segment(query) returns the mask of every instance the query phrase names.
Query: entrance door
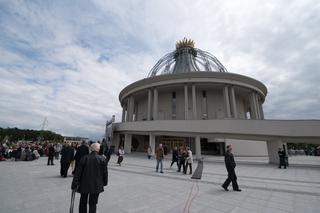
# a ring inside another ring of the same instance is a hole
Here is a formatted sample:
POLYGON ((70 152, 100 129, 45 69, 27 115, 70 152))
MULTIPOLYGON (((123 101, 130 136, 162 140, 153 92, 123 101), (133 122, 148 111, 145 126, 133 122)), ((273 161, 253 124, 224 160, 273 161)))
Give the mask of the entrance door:
POLYGON ((223 142, 208 142, 207 138, 201 138, 201 154, 208 155, 216 155, 220 156, 224 154, 225 150, 225 143, 223 142))
POLYGON ((189 146, 189 148, 191 144, 191 140, 188 138, 184 137, 166 136, 160 136, 158 140, 156 140, 156 146, 157 148, 160 143, 164 145, 163 146, 167 147, 167 153, 172 152, 170 151, 174 149, 174 147, 178 147, 178 150, 180 147, 184 147, 189 146))

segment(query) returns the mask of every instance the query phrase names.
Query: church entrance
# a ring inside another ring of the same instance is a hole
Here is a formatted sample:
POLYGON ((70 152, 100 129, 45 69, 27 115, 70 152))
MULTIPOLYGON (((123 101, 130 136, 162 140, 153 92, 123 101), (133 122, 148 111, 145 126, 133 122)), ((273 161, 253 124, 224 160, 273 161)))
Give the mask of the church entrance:
POLYGON ((223 142, 208 142, 208 139, 206 138, 201 138, 201 154, 206 155, 215 155, 219 156, 224 155, 225 151, 225 143, 223 142))
POLYGON ((159 144, 163 144, 164 148, 166 149, 167 153, 169 153, 175 148, 173 147, 178 147, 178 149, 181 147, 190 147, 190 148, 194 153, 193 146, 194 142, 194 138, 190 137, 184 137, 166 136, 159 136, 157 137, 156 138, 156 147, 160 146, 159 145, 159 144))

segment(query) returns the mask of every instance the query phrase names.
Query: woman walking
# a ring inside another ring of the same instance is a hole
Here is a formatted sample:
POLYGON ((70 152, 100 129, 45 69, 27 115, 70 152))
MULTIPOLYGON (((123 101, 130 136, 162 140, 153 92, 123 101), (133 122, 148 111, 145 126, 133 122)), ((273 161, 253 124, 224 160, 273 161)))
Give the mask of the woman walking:
POLYGON ((122 160, 123 162, 124 150, 122 146, 121 146, 120 146, 117 155, 118 153, 118 159, 117 163, 118 163, 120 167, 121 165, 122 160))

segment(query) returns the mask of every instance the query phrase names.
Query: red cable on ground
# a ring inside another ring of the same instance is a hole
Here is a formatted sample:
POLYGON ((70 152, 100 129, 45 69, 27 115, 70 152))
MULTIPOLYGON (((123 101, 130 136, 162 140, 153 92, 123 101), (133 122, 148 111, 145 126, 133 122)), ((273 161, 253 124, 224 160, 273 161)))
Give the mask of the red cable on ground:
POLYGON ((193 182, 193 184, 189 193, 187 201, 184 208, 183 213, 185 213, 186 209, 188 205, 189 201, 191 195, 195 184, 193 182))
POLYGON ((188 212, 189 213, 191 205, 194 199, 195 199, 199 192, 199 188, 198 181, 196 183, 197 189, 196 193, 194 195, 191 199, 187 208, 188 212))

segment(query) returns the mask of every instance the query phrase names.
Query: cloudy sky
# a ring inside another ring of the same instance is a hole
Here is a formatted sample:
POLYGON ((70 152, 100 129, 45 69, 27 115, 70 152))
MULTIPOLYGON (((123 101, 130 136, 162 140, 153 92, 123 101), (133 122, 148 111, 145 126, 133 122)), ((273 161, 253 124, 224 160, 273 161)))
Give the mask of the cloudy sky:
POLYGON ((45 117, 48 119, 48 129, 64 135, 89 137, 93 139, 102 139, 105 121, 115 114, 116 120, 120 120, 121 110, 118 98, 119 92, 128 84, 145 77, 160 57, 174 50, 176 41, 185 37, 195 40, 196 47, 209 52, 216 56, 230 72, 247 75, 263 82, 268 87, 268 95, 264 105, 265 117, 269 119, 320 119, 320 2, 316 0, 285 1, 277 0, 264 1, 256 0, 235 1, 231 0, 210 0, 204 1, 184 0, 174 1, 154 0, 136 1, 112 0, 58 0, 52 1, 36 0, 0 0, 0 126, 39 129, 45 117))

